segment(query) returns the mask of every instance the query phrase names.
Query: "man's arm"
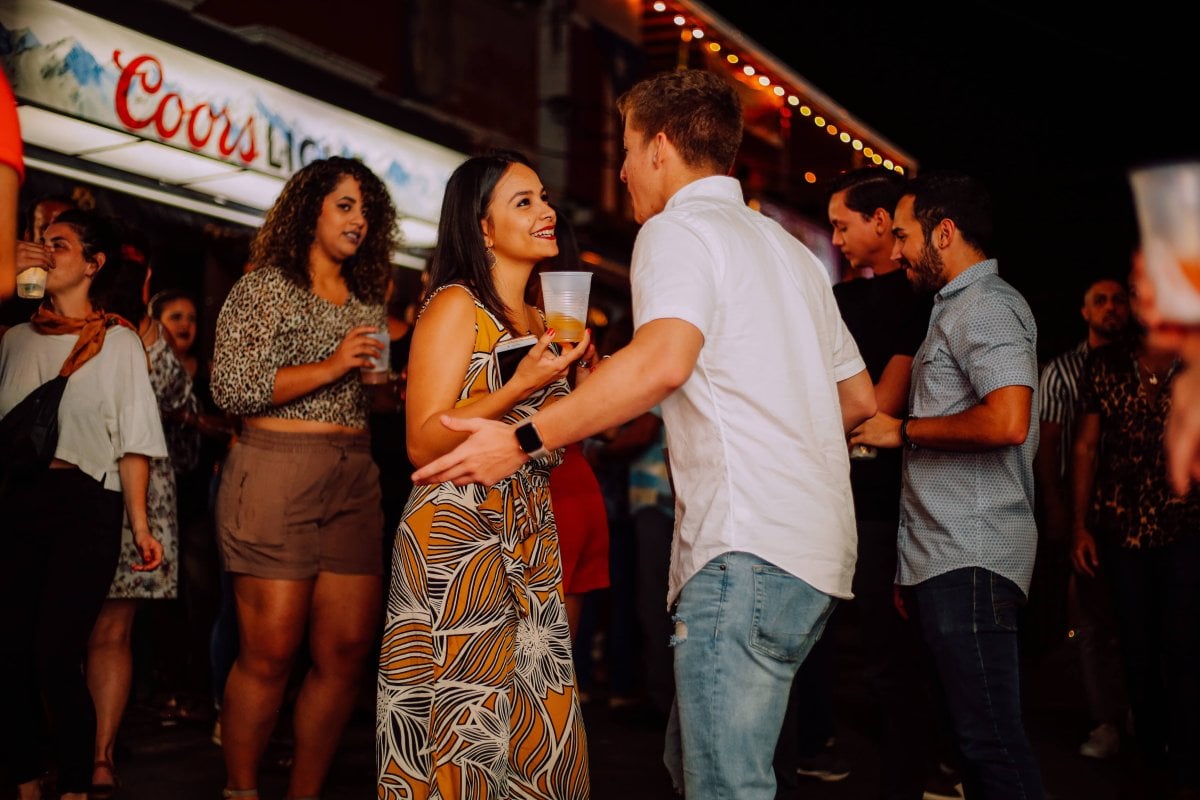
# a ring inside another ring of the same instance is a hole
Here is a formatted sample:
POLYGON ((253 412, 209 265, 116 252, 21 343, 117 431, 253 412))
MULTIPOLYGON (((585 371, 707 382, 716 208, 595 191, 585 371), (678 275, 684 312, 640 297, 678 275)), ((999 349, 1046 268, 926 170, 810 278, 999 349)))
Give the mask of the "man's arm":
POLYGON ((837 383, 837 388, 843 421, 844 431, 848 433, 874 415, 877 411, 876 394, 867 371, 863 370, 850 377, 837 383))
MULTIPOLYGON (((1173 379, 1172 392, 1172 404, 1164 434, 1169 479, 1176 493, 1180 495, 1186 494, 1194 481, 1200 478, 1200 363, 1191 363, 1173 379)), ((1200 337, 1199 333, 1191 335, 1200 337)))
MULTIPOLYGON (((986 395, 978 405, 959 413, 941 417, 929 417, 909 420, 906 430, 910 441, 920 447, 964 452, 979 451, 1023 444, 1027 437, 1032 403, 1032 388, 1015 385, 998 388, 986 395)), ((854 430, 849 439, 851 445, 863 444, 881 447, 900 447, 902 443, 900 433, 901 420, 880 412, 854 430)))
POLYGON ((1066 496, 1067 490, 1061 473, 1062 455, 1061 438, 1063 425, 1056 421, 1042 420, 1039 425, 1039 444, 1034 460, 1035 485, 1044 510, 1043 535, 1056 539, 1065 536, 1069 532, 1070 518, 1066 496))
MULTIPOLYGON (((546 449, 561 447, 622 423, 652 408, 687 380, 695 366, 703 343, 703 334, 693 325, 678 318, 654 320, 640 327, 629 345, 614 354, 570 395, 547 406, 532 418, 546 449)), ((512 425, 488 420, 443 418, 442 423, 449 429, 471 433, 470 437, 452 451, 413 473, 413 483, 426 484, 452 481, 460 485, 474 482, 490 486, 515 471, 528 459, 517 443, 512 425)))
POLYGON ((903 416, 907 408, 913 361, 913 356, 897 354, 890 358, 874 388, 878 410, 894 417, 903 416))
POLYGON ((20 184, 20 177, 15 169, 7 164, 0 164, 0 300, 6 299, 14 293, 17 273, 16 258, 17 245, 16 240, 18 199, 20 184))
POLYGON ((1095 541, 1087 525, 1087 512, 1093 493, 1097 453, 1100 436, 1100 415, 1096 413, 1085 413, 1081 417, 1077 426, 1073 449, 1072 476, 1073 537, 1072 562, 1077 570, 1088 575, 1094 575, 1094 570, 1099 562, 1095 541))

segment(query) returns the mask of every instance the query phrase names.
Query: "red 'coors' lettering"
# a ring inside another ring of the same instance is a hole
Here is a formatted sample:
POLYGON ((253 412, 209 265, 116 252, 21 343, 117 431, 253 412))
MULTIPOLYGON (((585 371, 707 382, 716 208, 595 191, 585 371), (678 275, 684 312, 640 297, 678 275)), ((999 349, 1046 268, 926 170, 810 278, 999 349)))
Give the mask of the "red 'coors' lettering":
POLYGON ((115 49, 112 60, 122 70, 115 91, 114 104, 118 119, 130 131, 139 131, 153 124, 160 138, 169 141, 175 139, 182 129, 191 148, 201 150, 217 133, 216 148, 222 157, 236 156, 246 164, 251 164, 258 155, 253 114, 249 116, 239 126, 232 120, 226 108, 215 109, 205 101, 190 107, 180 94, 172 91, 162 94, 150 115, 143 118, 136 117, 131 107, 131 93, 139 93, 153 99, 164 90, 164 71, 158 59, 146 54, 135 57, 126 65, 121 64, 122 52, 115 49))

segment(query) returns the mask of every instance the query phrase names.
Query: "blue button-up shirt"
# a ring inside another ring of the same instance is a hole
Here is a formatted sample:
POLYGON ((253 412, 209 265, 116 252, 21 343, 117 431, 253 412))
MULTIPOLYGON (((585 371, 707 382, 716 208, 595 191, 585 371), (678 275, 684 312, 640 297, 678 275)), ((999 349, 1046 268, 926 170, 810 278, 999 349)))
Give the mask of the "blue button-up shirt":
POLYGON ((1034 495, 1033 460, 1038 438, 1036 324, 1030 308, 1020 293, 1000 277, 996 260, 984 260, 964 271, 937 292, 926 337, 914 358, 909 407, 915 417, 951 416, 978 405, 988 393, 1007 386, 1028 386, 1033 392, 1028 435, 1023 444, 967 453, 922 447, 905 453, 899 536, 898 583, 910 586, 958 568, 976 566, 996 572, 1028 591, 1038 541, 1033 511, 1034 495))

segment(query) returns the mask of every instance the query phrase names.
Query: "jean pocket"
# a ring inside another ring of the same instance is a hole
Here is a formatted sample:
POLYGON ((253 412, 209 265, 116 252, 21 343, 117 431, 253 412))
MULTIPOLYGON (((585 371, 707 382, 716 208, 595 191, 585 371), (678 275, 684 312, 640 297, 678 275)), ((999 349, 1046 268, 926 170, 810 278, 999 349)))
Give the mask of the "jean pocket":
POLYGON ((1018 615, 1020 604, 1019 595, 1014 584, 1006 578, 993 573, 990 577, 990 584, 993 611, 995 624, 998 629, 1009 632, 1016 632, 1018 625, 1018 615))
POLYGON ((755 566, 753 570, 755 602, 750 640, 751 647, 763 655, 782 662, 801 662, 821 634, 833 606, 833 599, 811 587, 806 582, 775 566, 755 566))

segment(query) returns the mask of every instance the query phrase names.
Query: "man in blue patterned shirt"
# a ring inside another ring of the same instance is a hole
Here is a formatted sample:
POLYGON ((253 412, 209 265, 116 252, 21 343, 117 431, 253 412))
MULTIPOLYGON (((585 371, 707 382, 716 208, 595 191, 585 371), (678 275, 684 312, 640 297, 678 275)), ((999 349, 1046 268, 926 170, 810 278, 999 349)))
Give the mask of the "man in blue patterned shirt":
POLYGON ((1033 506, 1033 459, 1038 439, 1036 325, 1027 303, 1013 287, 999 277, 997 261, 987 257, 993 234, 988 191, 972 177, 931 173, 913 181, 895 209, 893 254, 917 289, 936 292, 928 332, 914 359, 908 418, 902 420, 880 413, 852 432, 850 443, 905 448, 899 536, 898 585, 906 587, 904 605, 914 615, 933 654, 964 762, 964 782, 967 797, 1042 799, 1040 774, 1022 723, 1020 704, 1017 612, 1028 592, 1037 540, 1033 506))

